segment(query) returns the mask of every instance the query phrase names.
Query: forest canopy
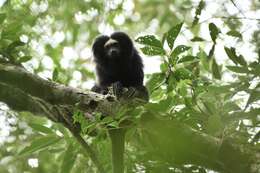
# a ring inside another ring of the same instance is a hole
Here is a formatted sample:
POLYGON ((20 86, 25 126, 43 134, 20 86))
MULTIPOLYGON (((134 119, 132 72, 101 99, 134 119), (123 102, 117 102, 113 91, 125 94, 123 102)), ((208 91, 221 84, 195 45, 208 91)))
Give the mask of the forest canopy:
POLYGON ((247 1, 229 0, 114 0, 0 0, 0 173, 34 173, 57 172, 68 173, 103 172, 112 173, 111 149, 111 144, 107 128, 126 129, 124 163, 124 172, 171 173, 260 173, 260 2, 256 0, 247 1), (95 38, 100 35, 109 35, 116 31, 123 31, 129 35, 142 58, 144 63, 145 85, 149 92, 150 100, 146 103, 130 100, 119 101, 103 95, 89 92, 95 81, 93 57, 91 47, 95 38))

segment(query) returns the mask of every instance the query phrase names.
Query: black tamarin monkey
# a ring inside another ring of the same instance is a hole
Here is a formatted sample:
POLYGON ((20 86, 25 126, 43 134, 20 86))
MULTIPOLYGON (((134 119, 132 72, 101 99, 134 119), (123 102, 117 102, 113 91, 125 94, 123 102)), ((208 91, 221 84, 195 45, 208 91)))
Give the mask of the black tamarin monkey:
MULTIPOLYGON (((144 76, 142 60, 134 46, 132 41, 126 33, 120 32, 115 32, 109 36, 105 35, 101 35, 95 39, 92 49, 94 57, 94 61, 96 65, 96 74, 97 82, 91 90, 99 93, 106 94, 108 93, 108 87, 112 86, 113 90, 117 93, 121 92, 122 88, 133 88, 137 90, 142 93, 142 99, 148 100, 148 93, 146 89, 143 85, 143 80, 144 76)), ((110 129, 109 132, 112 144, 112 155, 113 173, 123 173, 124 169, 123 157, 124 149, 124 145, 125 129, 110 129)))
POLYGON ((140 89, 143 87, 143 80, 144 76, 142 60, 137 51, 134 47, 132 42, 128 35, 122 32, 115 32, 110 36, 102 35, 96 38, 92 48, 94 56, 94 60, 96 64, 96 73, 97 81, 96 85, 91 90, 100 93, 107 94, 107 87, 108 87, 114 84, 118 87, 126 87, 124 88, 134 87, 140 89))

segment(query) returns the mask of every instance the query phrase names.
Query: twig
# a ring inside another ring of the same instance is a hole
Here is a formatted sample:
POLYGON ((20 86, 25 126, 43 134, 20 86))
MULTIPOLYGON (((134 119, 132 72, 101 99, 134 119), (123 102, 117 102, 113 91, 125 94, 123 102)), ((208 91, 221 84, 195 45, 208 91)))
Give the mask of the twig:
MULTIPOLYGON (((64 118, 64 124, 73 135, 76 139, 81 145, 84 149, 85 152, 83 153, 88 157, 90 157, 91 161, 92 161, 99 171, 101 173, 105 173, 104 169, 102 165, 98 159, 95 152, 93 150, 89 145, 83 138, 80 134, 80 132, 68 122, 67 123, 66 118, 64 118)), ((57 111, 60 115, 60 117, 65 117, 67 116, 66 113, 62 112, 57 106, 56 108, 57 111), (63 115, 64 114, 66 115, 63 115)))
POLYGON ((235 9, 236 7, 239 12, 240 13, 245 17, 246 17, 242 10, 238 7, 234 1, 235 0, 230 0, 231 2, 235 7, 235 9))
POLYGON ((245 20, 255 20, 260 21, 260 18, 256 18, 244 17, 235 17, 229 16, 231 17, 221 16, 215 16, 212 18, 218 18, 231 19, 245 20))

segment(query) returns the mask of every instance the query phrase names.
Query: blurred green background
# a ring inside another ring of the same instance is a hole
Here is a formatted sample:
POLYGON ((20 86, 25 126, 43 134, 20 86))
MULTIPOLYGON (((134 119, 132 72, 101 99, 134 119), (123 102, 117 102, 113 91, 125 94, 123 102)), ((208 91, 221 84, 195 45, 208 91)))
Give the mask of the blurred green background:
MULTIPOLYGON (((110 34, 115 31, 125 31, 134 40, 141 36, 149 35, 162 42, 162 47, 157 51, 146 51, 150 45, 146 42, 134 42, 143 58, 145 66, 145 81, 150 93, 151 100, 149 104, 133 112, 134 121, 139 122, 141 113, 147 109, 155 116, 163 118, 175 119, 197 130, 221 139, 231 138, 246 149, 253 153, 259 153, 260 101, 260 2, 256 0, 235 1, 231 0, 206 1, 191 0, 62 0, 0 0, 0 59, 7 59, 12 62, 21 63, 28 70, 46 79, 74 87, 85 89, 89 89, 93 86, 95 78, 92 59, 91 44, 96 36, 102 34, 110 34), (179 47, 173 56, 171 46, 165 42, 169 30, 180 23, 184 23, 174 43, 174 48, 179 47)), ((97 172, 91 161, 82 155, 82 150, 71 135, 65 128, 46 119, 35 117, 26 112, 18 113, 13 112, 4 104, 0 102, 0 173, 52 173, 63 172, 81 173, 97 172), (19 154, 27 146, 34 146, 24 154, 19 154)), ((147 140, 142 138, 138 126, 131 129, 127 137, 126 156, 126 172, 197 172, 201 173, 214 171, 199 165, 169 165, 160 158, 151 158, 144 148, 138 146, 147 140)), ((101 128, 98 136, 86 138, 97 151, 106 170, 111 170, 110 159, 110 145, 105 130, 101 128)), ((99 122, 84 126, 86 133, 99 126, 99 122)))

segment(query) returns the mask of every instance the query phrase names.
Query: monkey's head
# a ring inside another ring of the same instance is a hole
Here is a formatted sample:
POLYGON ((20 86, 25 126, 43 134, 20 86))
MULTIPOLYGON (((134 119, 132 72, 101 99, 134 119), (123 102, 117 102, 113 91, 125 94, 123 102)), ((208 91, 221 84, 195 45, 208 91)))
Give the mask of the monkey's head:
POLYGON ((102 35, 96 38, 92 47, 93 52, 94 56, 94 60, 97 62, 120 61, 125 61, 131 58, 134 50, 132 41, 131 40, 128 35, 122 32, 115 32, 110 36, 102 35))

